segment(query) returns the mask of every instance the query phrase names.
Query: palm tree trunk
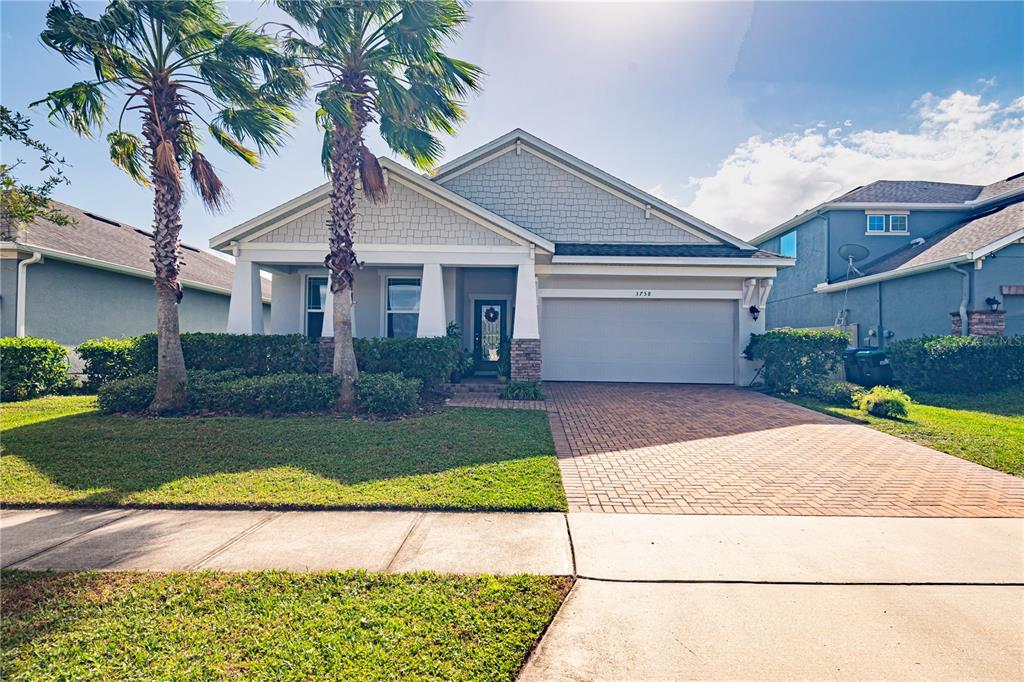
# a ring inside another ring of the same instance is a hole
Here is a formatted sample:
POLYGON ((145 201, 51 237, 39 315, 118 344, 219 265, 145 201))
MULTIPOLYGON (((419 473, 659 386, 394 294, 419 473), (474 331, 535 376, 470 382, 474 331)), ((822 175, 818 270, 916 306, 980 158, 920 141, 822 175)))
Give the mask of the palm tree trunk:
POLYGON ((332 170, 331 214, 328 222, 329 232, 329 253, 324 261, 330 273, 330 284, 333 297, 333 322, 334 344, 333 373, 340 378, 340 392, 335 411, 348 412, 355 409, 354 381, 359 377, 352 336, 352 286, 354 279, 353 269, 355 261, 351 232, 355 217, 355 198, 358 161, 362 142, 360 133, 335 122, 333 131, 331 148, 332 170))
POLYGON ((178 281, 178 256, 179 246, 181 195, 180 190, 160 178, 154 182, 155 193, 154 206, 154 249, 155 283, 157 295, 157 332, 158 346, 156 395, 148 410, 152 414, 165 414, 182 411, 187 403, 186 387, 187 377, 179 331, 179 305, 182 295, 181 285, 178 281))

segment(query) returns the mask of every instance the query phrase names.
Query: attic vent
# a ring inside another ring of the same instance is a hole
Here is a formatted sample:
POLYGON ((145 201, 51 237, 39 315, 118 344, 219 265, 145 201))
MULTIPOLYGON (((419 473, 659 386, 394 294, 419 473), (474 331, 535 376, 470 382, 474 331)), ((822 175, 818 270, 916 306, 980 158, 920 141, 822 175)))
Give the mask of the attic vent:
POLYGON ((925 243, 925 238, 919 237, 914 239, 910 242, 910 246, 913 248, 919 247, 925 243))
POLYGON ((108 218, 89 212, 84 212, 86 216, 98 221, 114 226, 120 227, 122 224, 118 222, 108 218))

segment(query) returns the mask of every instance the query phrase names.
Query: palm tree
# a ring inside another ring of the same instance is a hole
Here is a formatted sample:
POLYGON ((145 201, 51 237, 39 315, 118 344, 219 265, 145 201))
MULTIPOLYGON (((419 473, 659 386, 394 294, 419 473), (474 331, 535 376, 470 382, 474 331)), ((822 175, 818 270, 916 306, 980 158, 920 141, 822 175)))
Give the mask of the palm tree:
POLYGON ((352 341, 352 289, 355 260, 351 232, 356 213, 356 176, 358 172, 364 196, 375 203, 386 200, 386 183, 377 159, 364 144, 366 127, 376 123, 387 146, 425 170, 438 161, 444 149, 434 133, 453 134, 455 125, 465 117, 458 99, 479 88, 482 69, 443 54, 444 43, 456 36, 468 17, 460 0, 385 0, 341 2, 337 0, 278 0, 278 4, 301 28, 283 25, 282 40, 286 52, 300 59, 306 68, 323 82, 316 83, 317 120, 325 132, 321 159, 332 185, 328 224, 329 252, 325 259, 333 300, 334 373, 342 379, 338 410, 350 410, 354 400, 354 384, 358 371, 352 341))
POLYGON ((275 39, 249 26, 230 23, 215 0, 111 0, 96 20, 85 16, 71 0, 58 0, 50 6, 41 41, 74 65, 90 65, 96 77, 52 92, 42 102, 49 106, 50 119, 64 123, 81 136, 90 136, 106 127, 108 102, 116 98, 120 108, 115 129, 106 136, 112 162, 154 192, 154 262, 157 299, 158 375, 156 395, 149 411, 158 414, 180 410, 185 404, 186 373, 179 334, 178 308, 183 292, 178 279, 180 267, 180 211, 183 197, 182 170, 187 165, 196 192, 209 210, 221 210, 227 199, 226 188, 201 150, 201 122, 214 142, 252 166, 259 166, 260 154, 274 151, 283 141, 294 118, 292 108, 305 90, 305 78, 294 58, 281 54, 275 39), (123 126, 128 112, 138 112, 139 134, 130 133, 123 126))

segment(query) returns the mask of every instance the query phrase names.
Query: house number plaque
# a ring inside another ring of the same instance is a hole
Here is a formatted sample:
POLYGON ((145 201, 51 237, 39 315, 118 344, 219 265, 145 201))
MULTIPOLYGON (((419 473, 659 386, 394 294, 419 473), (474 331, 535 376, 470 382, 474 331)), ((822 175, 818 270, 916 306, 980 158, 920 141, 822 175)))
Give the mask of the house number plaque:
POLYGON ((652 297, 652 291, 650 290, 635 290, 635 297, 652 297))

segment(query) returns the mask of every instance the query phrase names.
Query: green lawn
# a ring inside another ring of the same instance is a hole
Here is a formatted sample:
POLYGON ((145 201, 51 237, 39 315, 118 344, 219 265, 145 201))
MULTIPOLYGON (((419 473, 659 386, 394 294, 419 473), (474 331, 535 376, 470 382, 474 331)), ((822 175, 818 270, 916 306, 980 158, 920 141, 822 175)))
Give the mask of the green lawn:
POLYGON ((91 396, 69 396, 5 404, 2 409, 3 454, 0 458, 0 504, 26 504, 322 508, 428 508, 474 510, 563 510, 567 507, 546 415, 538 410, 446 409, 434 415, 399 421, 375 422, 336 417, 153 419, 98 414, 91 396))
POLYGON ((799 404, 836 416, 861 422, 871 427, 989 467, 1017 475, 1024 475, 1024 389, 1011 389, 1000 392, 974 395, 932 394, 914 394, 914 402, 906 420, 888 420, 865 415, 854 408, 840 408, 804 399, 793 399, 799 404))
POLYGON ((3 571, 0 680, 62 680, 209 680, 233 678, 272 680, 338 679, 512 680, 572 584, 571 579, 538 576, 462 577, 427 574, 387 575, 357 572, 304 574, 286 573, 124 573, 49 574, 3 571))

